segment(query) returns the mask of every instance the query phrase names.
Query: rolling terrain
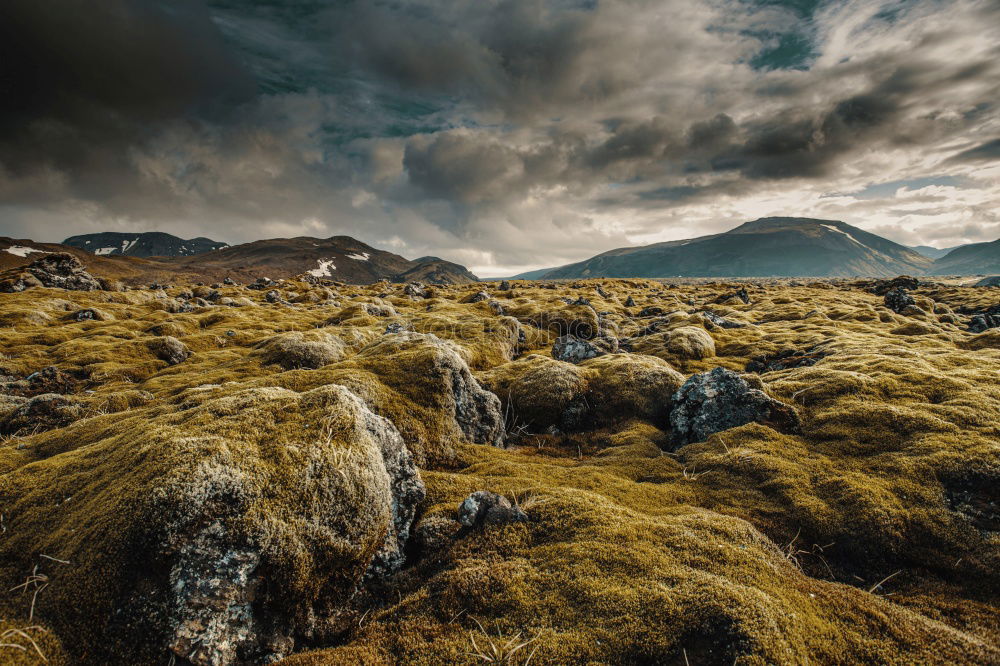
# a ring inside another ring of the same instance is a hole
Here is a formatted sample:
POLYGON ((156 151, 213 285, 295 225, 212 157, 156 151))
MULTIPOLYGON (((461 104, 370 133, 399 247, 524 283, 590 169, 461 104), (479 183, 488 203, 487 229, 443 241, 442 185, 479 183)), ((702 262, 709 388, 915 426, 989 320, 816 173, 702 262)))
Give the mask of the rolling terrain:
POLYGON ((290 279, 266 291, 237 285, 78 291, 37 287, 0 295, 0 590, 0 657, 16 664, 188 663, 209 666, 276 663, 292 666, 489 663, 526 664, 1000 663, 1000 520, 998 516, 1000 328, 971 332, 972 314, 997 305, 999 290, 924 284, 905 294, 886 281, 770 280, 684 284, 612 279, 433 286, 342 286, 290 279))

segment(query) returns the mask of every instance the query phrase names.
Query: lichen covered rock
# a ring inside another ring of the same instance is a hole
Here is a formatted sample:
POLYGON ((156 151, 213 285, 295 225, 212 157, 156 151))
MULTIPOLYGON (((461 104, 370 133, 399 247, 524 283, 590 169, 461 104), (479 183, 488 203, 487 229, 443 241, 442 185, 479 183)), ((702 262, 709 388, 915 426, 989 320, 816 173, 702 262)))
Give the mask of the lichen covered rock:
POLYGON ((753 422, 773 425, 779 430, 794 431, 799 428, 799 417, 794 408, 770 397, 760 390, 751 388, 748 383, 735 372, 720 367, 708 372, 694 375, 685 382, 673 397, 673 406, 670 414, 671 442, 675 447, 706 440, 712 434, 753 422))
POLYGON ((552 356, 557 360, 573 363, 577 363, 609 353, 616 351, 618 347, 618 340, 609 336, 602 336, 587 341, 568 334, 558 338, 553 345, 552 356))

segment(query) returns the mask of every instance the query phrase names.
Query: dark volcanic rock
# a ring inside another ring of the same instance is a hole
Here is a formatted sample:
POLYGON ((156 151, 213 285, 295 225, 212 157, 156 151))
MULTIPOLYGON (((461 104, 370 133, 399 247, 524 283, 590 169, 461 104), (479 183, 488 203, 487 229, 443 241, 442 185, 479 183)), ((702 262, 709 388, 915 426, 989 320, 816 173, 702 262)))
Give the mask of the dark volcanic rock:
POLYGON ((916 305, 913 297, 909 295, 904 287, 896 287, 885 293, 884 300, 884 305, 898 314, 903 312, 908 306, 916 305))
POLYGON ((32 434, 38 432, 64 427, 80 418, 83 414, 83 407, 77 401, 62 395, 49 393, 38 395, 30 399, 16 398, 20 405, 4 416, 0 422, 0 435, 32 434))
POLYGON ((704 311, 701 313, 710 324, 726 329, 742 328, 747 326, 746 323, 726 318, 709 311, 704 311))
POLYGON ((514 522, 523 522, 528 520, 528 516, 518 507, 514 505, 504 497, 489 491, 476 491, 468 496, 458 507, 458 521, 462 526, 472 528, 514 522))
POLYGON ((918 279, 907 275, 903 275, 889 280, 878 280, 871 288, 871 292, 877 295, 885 295, 889 292, 896 289, 913 290, 918 288, 920 284, 918 279))
POLYGON ((671 443, 675 448, 689 443, 704 441, 712 434, 752 422, 759 422, 784 432, 796 432, 800 426, 800 420, 794 408, 768 396, 762 391, 751 388, 745 380, 733 371, 719 367, 709 372, 697 374, 689 378, 673 396, 673 407, 670 414, 671 443))
POLYGON ((745 304, 750 304, 750 298, 748 293, 745 288, 741 288, 733 292, 725 294, 718 297, 715 302, 720 304, 734 298, 738 299, 745 304))
POLYGON ((985 312, 972 314, 968 330, 974 333, 981 333, 989 329, 1000 327, 1000 305, 990 306, 985 312))
POLYGON ((805 350, 786 349, 772 355, 762 355, 753 357, 746 367, 746 372, 762 373, 794 368, 811 366, 827 355, 825 351, 818 351, 815 347, 805 350))
POLYGON ((39 371, 31 374, 24 379, 12 381, 0 385, 0 393, 25 397, 30 397, 47 393, 64 394, 73 393, 80 383, 78 379, 54 366, 49 366, 39 371))

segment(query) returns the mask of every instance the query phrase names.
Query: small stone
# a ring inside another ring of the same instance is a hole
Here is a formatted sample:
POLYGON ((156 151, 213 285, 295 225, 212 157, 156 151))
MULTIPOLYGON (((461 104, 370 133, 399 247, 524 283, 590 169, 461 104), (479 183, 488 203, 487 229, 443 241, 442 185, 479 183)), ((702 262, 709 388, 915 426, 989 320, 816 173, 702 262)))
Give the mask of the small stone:
POLYGON ((512 505, 507 498, 490 491, 476 491, 468 496, 458 507, 458 522, 465 527, 482 527, 513 522, 523 522, 528 520, 528 516, 519 507, 512 505))
POLYGON ((176 338, 171 336, 165 336, 153 340, 147 344, 149 348, 159 359, 168 363, 168 365, 175 365, 180 363, 187 359, 190 355, 190 351, 185 344, 176 338))

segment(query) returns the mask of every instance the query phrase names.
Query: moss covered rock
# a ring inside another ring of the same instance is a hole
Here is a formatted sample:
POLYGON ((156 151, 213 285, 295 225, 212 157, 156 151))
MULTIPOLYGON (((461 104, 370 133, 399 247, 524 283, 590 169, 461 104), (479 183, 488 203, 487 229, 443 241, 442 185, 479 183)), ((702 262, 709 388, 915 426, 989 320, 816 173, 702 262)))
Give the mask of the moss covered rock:
POLYGON ((3 476, 0 488, 8 532, 0 543, 0 572, 7 581, 29 574, 41 553, 72 563, 45 567, 51 584, 36 607, 66 639, 71 651, 96 663, 138 663, 164 660, 171 654, 195 664, 228 664, 259 660, 288 653, 299 639, 336 629, 339 610, 366 577, 381 577, 399 567, 423 484, 398 431, 342 386, 327 386, 301 394, 278 388, 250 389, 187 404, 152 421, 147 414, 104 422, 101 426, 65 428, 38 442, 35 460, 3 476))

